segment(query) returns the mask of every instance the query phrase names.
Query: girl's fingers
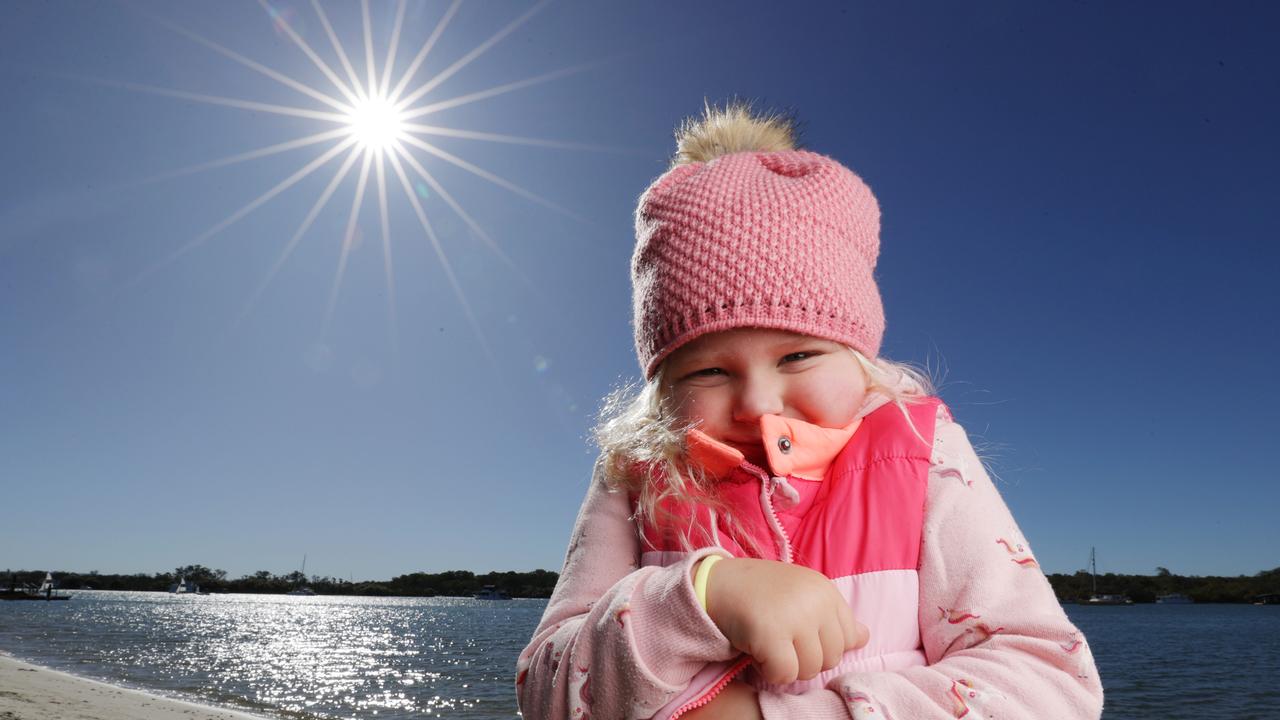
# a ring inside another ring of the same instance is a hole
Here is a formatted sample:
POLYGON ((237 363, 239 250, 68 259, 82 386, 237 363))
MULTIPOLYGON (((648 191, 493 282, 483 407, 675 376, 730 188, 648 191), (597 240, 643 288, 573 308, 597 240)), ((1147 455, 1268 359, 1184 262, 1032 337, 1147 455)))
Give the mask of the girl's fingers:
POLYGON ((763 658, 757 657, 760 673, 768 683, 784 684, 796 681, 798 671, 798 662, 794 648, 788 645, 783 648, 779 648, 779 652, 770 654, 763 658))
POLYGON ((858 649, 866 646, 869 641, 869 629, 860 622, 854 621, 855 631, 855 639, 853 649, 858 649))
POLYGON ((845 650, 851 650, 861 648, 867 644, 869 637, 869 632, 865 626, 856 621, 851 610, 847 604, 841 603, 838 611, 841 626, 844 632, 845 650))
POLYGON ((844 654, 844 632, 839 622, 830 622, 824 624, 820 629, 819 634, 821 643, 823 658, 821 670, 825 671, 835 667, 839 664, 844 654))
POLYGON ((812 679, 822 670, 824 661, 824 649, 819 634, 806 634, 796 637, 794 643, 795 653, 798 662, 797 671, 797 678, 804 680, 812 679))

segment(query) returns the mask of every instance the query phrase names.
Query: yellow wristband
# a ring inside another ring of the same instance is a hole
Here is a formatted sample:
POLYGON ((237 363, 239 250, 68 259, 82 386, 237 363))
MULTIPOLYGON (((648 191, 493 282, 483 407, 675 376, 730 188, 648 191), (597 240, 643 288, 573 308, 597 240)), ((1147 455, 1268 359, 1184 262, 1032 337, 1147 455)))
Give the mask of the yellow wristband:
POLYGON ((694 578, 694 586, 695 594, 700 605, 705 612, 707 608, 706 590, 710 570, 714 564, 723 559, 723 555, 711 554, 702 559, 694 578))

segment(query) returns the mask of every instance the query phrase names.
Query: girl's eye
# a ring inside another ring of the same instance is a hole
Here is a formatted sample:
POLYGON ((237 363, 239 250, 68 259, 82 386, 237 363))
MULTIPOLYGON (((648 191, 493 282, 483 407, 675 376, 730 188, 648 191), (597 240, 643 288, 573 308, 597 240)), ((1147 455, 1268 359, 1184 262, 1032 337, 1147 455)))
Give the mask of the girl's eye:
POLYGON ((796 362, 812 358, 818 354, 818 353, 810 351, 803 351, 799 352, 791 353, 785 356, 782 361, 783 363, 796 362))
POLYGON ((680 384, 701 381, 712 380, 728 374, 722 368, 716 367, 707 367, 694 370, 677 375, 676 384, 680 384))

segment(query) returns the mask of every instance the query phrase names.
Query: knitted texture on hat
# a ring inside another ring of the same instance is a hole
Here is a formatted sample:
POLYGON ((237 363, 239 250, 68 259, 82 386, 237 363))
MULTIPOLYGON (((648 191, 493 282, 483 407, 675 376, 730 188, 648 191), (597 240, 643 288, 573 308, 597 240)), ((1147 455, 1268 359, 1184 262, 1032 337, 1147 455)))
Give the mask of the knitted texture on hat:
POLYGON ((636 214, 637 243, 632 260, 633 318, 637 355, 647 378, 652 378, 662 360, 678 347, 708 333, 740 327, 756 327, 786 330, 845 343, 873 359, 878 355, 885 324, 881 300, 873 274, 879 250, 879 206, 868 186, 857 176, 832 158, 799 149, 777 152, 737 152, 701 162, 678 165, 653 182, 640 198, 636 214))

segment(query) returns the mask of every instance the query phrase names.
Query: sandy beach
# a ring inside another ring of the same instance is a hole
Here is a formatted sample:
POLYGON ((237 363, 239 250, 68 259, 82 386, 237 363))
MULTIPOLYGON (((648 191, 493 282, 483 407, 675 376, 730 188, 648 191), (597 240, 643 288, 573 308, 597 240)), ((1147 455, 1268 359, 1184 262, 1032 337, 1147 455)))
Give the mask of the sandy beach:
POLYGON ((75 676, 28 663, 0 654, 0 720, 265 720, 257 716, 162 697, 75 676))

